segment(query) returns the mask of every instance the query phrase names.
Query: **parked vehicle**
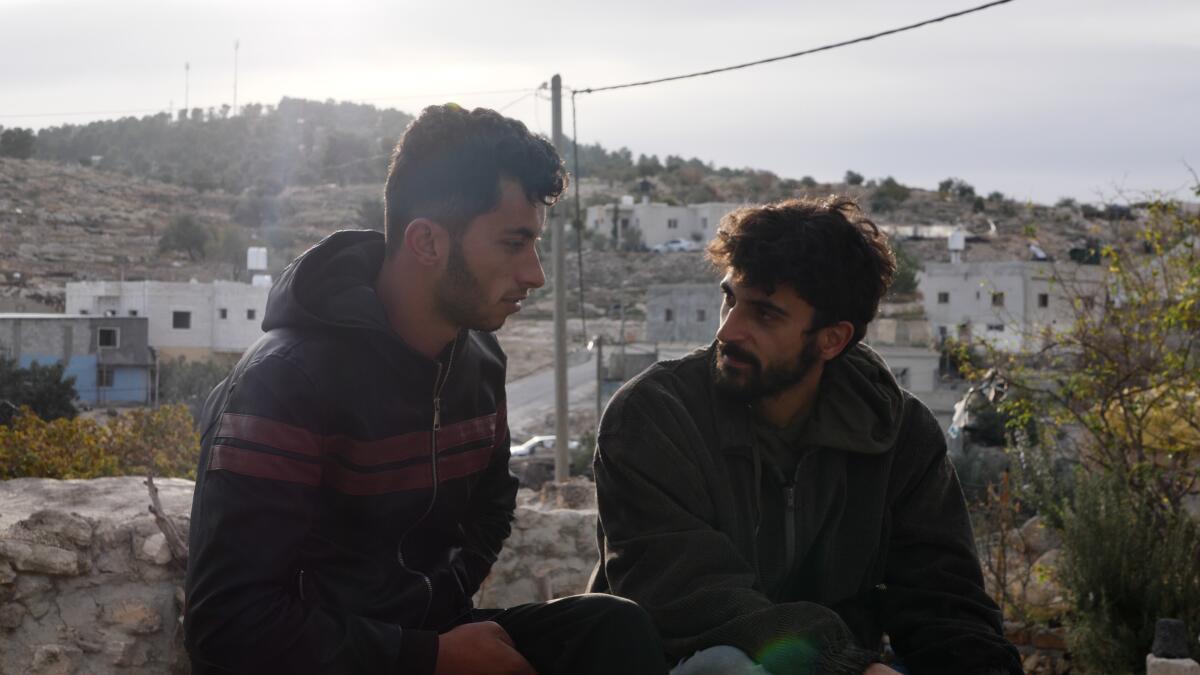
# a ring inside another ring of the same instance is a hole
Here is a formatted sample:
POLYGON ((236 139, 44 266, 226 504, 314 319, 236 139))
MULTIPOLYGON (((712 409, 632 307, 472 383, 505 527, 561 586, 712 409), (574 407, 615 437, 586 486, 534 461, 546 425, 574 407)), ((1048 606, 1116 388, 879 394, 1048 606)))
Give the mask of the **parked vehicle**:
POLYGON ((699 251, 703 249, 703 245, 699 242, 682 239, 672 239, 652 247, 652 251, 659 253, 687 251, 699 251))
MULTIPOLYGON (((511 446, 510 451, 511 456, 516 457, 547 456, 552 456, 554 451, 555 443, 555 436, 547 435, 539 435, 533 437, 521 444, 515 444, 511 446)), ((568 442, 568 450, 575 450, 579 448, 579 442, 572 440, 568 442)))

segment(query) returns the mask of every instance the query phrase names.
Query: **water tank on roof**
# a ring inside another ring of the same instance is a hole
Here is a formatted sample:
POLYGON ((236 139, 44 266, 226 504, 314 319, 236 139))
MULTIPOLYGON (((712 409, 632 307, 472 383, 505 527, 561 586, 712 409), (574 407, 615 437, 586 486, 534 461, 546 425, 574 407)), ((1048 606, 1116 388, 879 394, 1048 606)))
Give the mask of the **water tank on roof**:
POLYGON ((966 247, 966 232, 960 228, 955 228, 948 237, 948 249, 951 251, 963 251, 966 247))
POLYGON ((267 247, 249 247, 247 250, 247 270, 254 271, 263 271, 267 269, 267 247))

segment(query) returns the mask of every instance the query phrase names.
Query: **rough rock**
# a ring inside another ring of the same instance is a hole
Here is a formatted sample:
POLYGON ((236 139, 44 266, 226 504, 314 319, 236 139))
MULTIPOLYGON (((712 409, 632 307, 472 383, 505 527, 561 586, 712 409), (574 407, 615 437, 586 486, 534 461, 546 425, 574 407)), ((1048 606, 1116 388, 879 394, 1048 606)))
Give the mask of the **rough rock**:
POLYGON ((1024 523, 1019 529, 1019 536, 1024 545, 1026 555, 1032 558, 1040 556, 1051 550, 1060 548, 1062 544, 1060 535, 1046 524, 1044 519, 1040 516, 1034 516, 1024 523))
POLYGON ((1190 658, 1163 658, 1157 657, 1149 653, 1146 658, 1146 675, 1200 675, 1200 664, 1190 658))
POLYGON ((81 574, 82 567, 78 554, 74 551, 56 547, 13 539, 0 539, 0 559, 6 559, 19 571, 68 576, 81 574))

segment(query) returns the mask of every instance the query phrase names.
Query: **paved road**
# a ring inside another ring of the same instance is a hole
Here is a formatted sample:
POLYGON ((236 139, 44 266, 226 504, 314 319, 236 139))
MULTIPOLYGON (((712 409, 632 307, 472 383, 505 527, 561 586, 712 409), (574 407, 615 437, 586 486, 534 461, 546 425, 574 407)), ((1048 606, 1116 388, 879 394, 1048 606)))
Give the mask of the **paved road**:
MULTIPOLYGON (((508 419, 511 427, 523 428, 530 424, 540 424, 545 415, 553 411, 555 394, 554 387, 554 369, 550 368, 511 382, 507 385, 508 419)), ((586 351, 569 358, 568 377, 568 401, 570 405, 590 395, 594 398, 596 368, 594 354, 586 351)))
MULTIPOLYGON (((553 434, 552 426, 545 425, 545 417, 554 411, 554 371, 552 367, 511 382, 507 386, 508 416, 509 426, 514 429, 514 439, 534 434, 553 434)), ((595 406, 595 381, 596 371, 594 354, 590 352, 577 352, 568 356, 568 407, 575 411, 581 406, 595 406)), ((691 347, 681 346, 660 347, 659 354, 660 359, 678 358, 691 351, 691 347)))

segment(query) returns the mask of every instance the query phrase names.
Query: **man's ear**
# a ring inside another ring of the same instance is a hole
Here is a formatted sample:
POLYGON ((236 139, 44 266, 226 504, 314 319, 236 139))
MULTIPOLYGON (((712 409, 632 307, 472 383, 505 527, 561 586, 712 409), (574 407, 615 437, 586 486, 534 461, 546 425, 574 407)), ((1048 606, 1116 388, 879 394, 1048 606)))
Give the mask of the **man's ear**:
POLYGON ((825 361, 829 361, 841 354, 852 339, 855 331, 853 324, 847 321, 843 321, 820 329, 817 335, 820 358, 825 361))
POLYGON ((447 257, 449 250, 449 234, 443 226, 427 218, 416 218, 407 225, 404 232, 404 247, 419 264, 438 268, 447 257))

